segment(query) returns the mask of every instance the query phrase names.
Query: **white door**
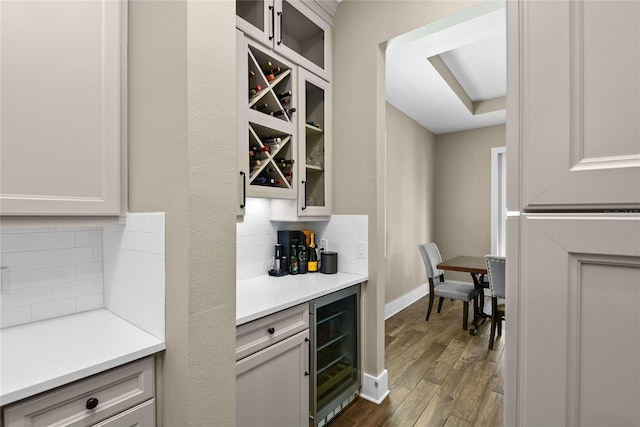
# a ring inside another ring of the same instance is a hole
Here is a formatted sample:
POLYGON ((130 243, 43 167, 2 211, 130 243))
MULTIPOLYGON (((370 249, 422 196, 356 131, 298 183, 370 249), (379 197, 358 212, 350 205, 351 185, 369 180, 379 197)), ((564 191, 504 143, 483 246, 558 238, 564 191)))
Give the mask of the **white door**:
POLYGON ((640 240, 640 42, 640 1, 575 1, 533 2, 508 2, 508 168, 509 178, 507 200, 509 211, 519 211, 519 215, 508 218, 505 425, 580 425, 615 426, 640 425, 640 240))

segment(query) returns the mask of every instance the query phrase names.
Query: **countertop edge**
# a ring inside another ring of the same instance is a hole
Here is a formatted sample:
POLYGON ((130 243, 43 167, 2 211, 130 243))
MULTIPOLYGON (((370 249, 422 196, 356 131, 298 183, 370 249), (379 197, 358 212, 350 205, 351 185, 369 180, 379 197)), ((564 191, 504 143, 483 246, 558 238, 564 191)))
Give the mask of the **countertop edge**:
MULTIPOLYGON (((69 369, 54 373, 42 380, 25 385, 20 385, 12 388, 10 384, 3 384, 0 388, 0 406, 5 406, 36 395, 89 377, 162 351, 166 349, 166 342, 151 335, 132 324, 126 325, 137 335, 144 333, 148 342, 134 348, 130 348, 116 355, 105 358, 97 357, 78 369, 69 369), (11 389, 7 393, 3 392, 7 388, 11 389)), ((78 350, 70 348, 69 352, 78 350)), ((7 368, 3 361, 3 369, 7 368)), ((126 321, 118 317, 122 322, 126 321)), ((59 317, 51 320, 59 320, 59 317)), ((104 345, 109 345, 108 341, 104 345)))
MULTIPOLYGON (((349 287, 358 284, 368 281, 368 275, 349 273, 340 273, 344 276, 348 276, 345 280, 333 285, 327 286, 319 290, 314 290, 287 300, 275 305, 271 305, 254 311, 250 313, 236 318, 236 327, 258 319, 312 300, 349 287)), ((266 277, 261 277, 251 279, 246 279, 242 281, 238 281, 237 284, 245 283, 249 283, 266 279, 266 277)), ((330 279, 332 275, 327 275, 330 279)))

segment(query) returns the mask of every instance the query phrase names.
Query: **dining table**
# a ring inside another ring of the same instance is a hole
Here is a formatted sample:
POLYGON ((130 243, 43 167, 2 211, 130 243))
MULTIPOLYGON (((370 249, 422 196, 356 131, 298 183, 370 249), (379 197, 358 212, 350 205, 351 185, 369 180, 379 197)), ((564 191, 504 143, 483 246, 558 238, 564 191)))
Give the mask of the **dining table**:
POLYGON ((484 279, 487 272, 485 257, 460 255, 442 262, 435 266, 439 269, 469 273, 472 278, 475 290, 474 295, 474 301, 473 308, 474 314, 472 323, 474 327, 469 330, 471 335, 476 335, 478 326, 491 316, 483 311, 484 301, 484 289, 488 288, 489 284, 484 279))

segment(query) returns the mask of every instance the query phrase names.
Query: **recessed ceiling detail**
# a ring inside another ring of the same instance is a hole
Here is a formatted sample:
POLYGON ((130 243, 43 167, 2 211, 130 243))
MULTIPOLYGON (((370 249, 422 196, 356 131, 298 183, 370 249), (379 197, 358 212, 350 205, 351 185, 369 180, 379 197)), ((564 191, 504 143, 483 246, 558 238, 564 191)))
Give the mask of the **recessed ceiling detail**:
POLYGON ((503 1, 487 1, 388 41, 386 53, 386 89, 387 101, 429 130, 436 134, 441 134, 501 124, 506 122, 505 100, 506 92, 506 15, 503 1))

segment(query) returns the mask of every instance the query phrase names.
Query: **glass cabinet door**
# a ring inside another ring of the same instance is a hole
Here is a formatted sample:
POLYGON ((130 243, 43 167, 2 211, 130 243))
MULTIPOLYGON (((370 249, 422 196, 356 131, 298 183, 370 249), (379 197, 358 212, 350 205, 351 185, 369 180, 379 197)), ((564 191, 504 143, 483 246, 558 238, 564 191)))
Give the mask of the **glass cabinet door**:
POLYGON ((274 40, 275 30, 274 25, 275 13, 273 0, 236 0, 236 26, 245 33, 257 40, 266 44, 272 44, 274 40))
POLYGON ((300 109, 299 114, 299 137, 300 141, 299 150, 299 175, 298 216, 317 216, 330 215, 332 207, 331 182, 331 116, 328 108, 331 103, 331 95, 329 83, 302 69, 299 72, 299 92, 300 96, 299 105, 300 109))

